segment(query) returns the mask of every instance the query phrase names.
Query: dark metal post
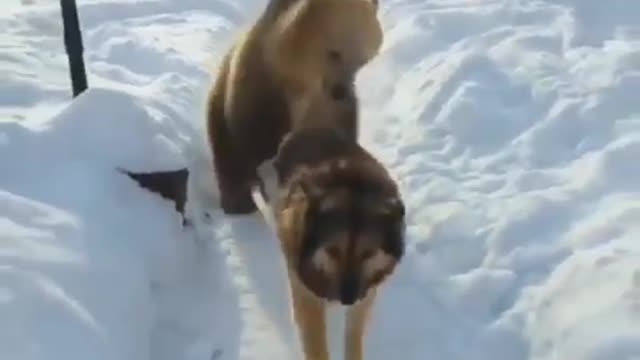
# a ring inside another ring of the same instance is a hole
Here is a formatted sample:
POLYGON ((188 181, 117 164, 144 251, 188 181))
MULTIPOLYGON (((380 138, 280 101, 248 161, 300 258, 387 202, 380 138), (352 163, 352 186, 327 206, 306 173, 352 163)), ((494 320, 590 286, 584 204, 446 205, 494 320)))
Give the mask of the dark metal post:
POLYGON ((79 22, 77 8, 75 0, 60 0, 63 22, 65 46, 69 61, 69 64, 73 93, 74 98, 88 88, 85 67, 83 57, 83 50, 82 37, 79 22))

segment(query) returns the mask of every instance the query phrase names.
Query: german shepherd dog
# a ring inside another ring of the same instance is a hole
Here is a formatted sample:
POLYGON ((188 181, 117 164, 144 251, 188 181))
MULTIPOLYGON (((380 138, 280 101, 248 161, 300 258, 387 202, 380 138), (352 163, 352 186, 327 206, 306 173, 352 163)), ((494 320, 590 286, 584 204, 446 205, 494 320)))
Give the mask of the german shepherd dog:
POLYGON ((276 181, 266 186, 267 194, 276 194, 272 200, 272 211, 267 207, 259 186, 253 186, 252 196, 261 212, 277 233, 287 265, 294 315, 307 360, 329 360, 326 332, 325 312, 328 304, 338 302, 347 306, 344 359, 349 360, 361 360, 363 356, 363 339, 368 317, 376 295, 377 289, 394 270, 404 254, 405 209, 396 184, 382 165, 360 145, 329 127, 295 129, 284 138, 274 159, 269 163, 264 162, 259 171, 264 174, 271 169, 276 181))

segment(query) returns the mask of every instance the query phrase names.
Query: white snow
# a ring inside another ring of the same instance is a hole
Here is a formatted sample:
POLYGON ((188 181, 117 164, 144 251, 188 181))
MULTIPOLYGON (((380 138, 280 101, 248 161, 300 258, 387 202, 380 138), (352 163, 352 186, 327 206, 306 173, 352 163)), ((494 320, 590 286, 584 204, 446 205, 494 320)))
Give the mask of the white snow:
MULTIPOLYGON (((408 209, 407 256, 379 297, 366 341, 366 359, 449 360, 640 360, 640 19, 640 2, 625 0, 381 0, 380 17, 385 29, 384 50, 357 79, 362 102, 363 144, 383 161, 400 183, 408 209)), ((210 161, 202 152, 203 99, 218 61, 238 30, 252 22, 266 2, 221 0, 78 0, 90 89, 72 102, 58 1, 4 0, 5 11, 0 14, 0 359, 15 360, 144 360, 297 359, 276 240, 258 215, 227 217, 215 205, 210 161), (144 190, 115 170, 118 166, 137 171, 173 169, 191 163, 196 175, 190 209, 208 208, 210 220, 196 212, 198 231, 184 230, 171 203, 144 190)), ((334 354, 339 352, 339 324, 330 329, 334 354)))

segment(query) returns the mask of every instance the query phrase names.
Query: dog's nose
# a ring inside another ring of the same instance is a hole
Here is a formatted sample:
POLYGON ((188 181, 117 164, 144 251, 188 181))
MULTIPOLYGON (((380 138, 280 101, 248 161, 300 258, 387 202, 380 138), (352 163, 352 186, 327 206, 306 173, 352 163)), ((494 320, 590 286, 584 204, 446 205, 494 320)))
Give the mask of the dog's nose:
POLYGON ((340 301, 342 305, 346 306, 350 306, 354 304, 357 300, 357 297, 354 292, 353 294, 349 294, 349 295, 342 294, 341 297, 340 301))
POLYGON ((344 305, 349 306, 347 305, 352 305, 357 301, 358 289, 358 280, 356 274, 346 274, 343 279, 340 290, 340 302, 344 305))

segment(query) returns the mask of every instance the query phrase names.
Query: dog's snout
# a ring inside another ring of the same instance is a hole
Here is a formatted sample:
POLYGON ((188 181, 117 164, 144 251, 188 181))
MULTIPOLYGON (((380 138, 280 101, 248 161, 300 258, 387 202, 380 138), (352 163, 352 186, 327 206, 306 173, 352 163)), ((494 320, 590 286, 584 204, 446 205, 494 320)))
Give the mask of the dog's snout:
POLYGON ((343 278, 341 285, 340 292, 340 300, 343 305, 352 305, 356 302, 358 294, 358 277, 353 273, 347 273, 343 278))

